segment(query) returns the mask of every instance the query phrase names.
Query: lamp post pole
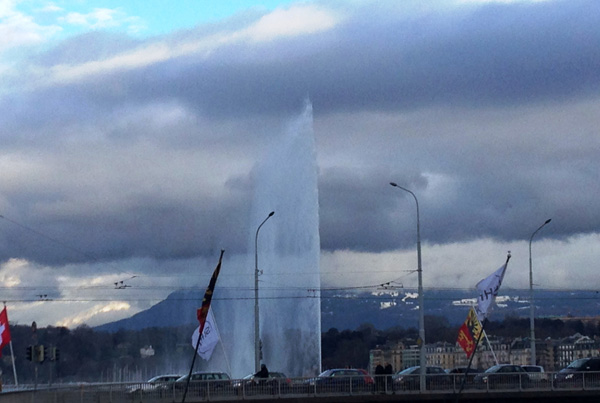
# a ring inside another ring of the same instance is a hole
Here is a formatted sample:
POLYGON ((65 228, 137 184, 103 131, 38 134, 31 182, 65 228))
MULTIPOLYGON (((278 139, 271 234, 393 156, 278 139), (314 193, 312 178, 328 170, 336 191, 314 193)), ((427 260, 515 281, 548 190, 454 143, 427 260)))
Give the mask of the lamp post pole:
POLYGON ((254 326, 255 357, 255 372, 259 372, 260 368, 261 349, 260 342, 259 313, 258 292, 258 278, 259 274, 258 265, 258 236, 260 228, 264 225, 267 220, 275 214, 273 210, 262 222, 258 227, 256 231, 255 240, 255 288, 254 292, 255 296, 255 302, 254 311, 255 315, 254 326))
POLYGON ((422 266, 421 253, 420 230, 420 225, 419 204, 416 195, 411 191, 390 181, 390 185, 410 193, 413 197, 416 203, 417 223, 417 252, 418 264, 417 268, 418 278, 418 292, 419 314, 419 337, 421 342, 419 358, 420 366, 420 391, 426 391, 426 383, 425 379, 426 369, 425 342, 424 315, 424 299, 422 279, 422 266))
POLYGON ((533 283, 532 260, 532 241, 537 232, 541 230, 544 226, 551 222, 551 219, 548 219, 538 228, 534 231, 530 238, 529 243, 529 269, 530 291, 530 335, 531 365, 536 365, 536 350, 535 337, 534 314, 534 300, 533 283))

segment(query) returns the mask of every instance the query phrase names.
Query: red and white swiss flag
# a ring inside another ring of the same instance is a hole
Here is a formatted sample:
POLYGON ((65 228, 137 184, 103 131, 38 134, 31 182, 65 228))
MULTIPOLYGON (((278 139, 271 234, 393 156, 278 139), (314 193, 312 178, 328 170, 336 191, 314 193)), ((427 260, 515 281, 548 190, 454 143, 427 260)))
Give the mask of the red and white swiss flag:
POLYGON ((1 352, 4 347, 10 343, 11 338, 8 319, 6 307, 0 312, 0 358, 1 356, 1 352))

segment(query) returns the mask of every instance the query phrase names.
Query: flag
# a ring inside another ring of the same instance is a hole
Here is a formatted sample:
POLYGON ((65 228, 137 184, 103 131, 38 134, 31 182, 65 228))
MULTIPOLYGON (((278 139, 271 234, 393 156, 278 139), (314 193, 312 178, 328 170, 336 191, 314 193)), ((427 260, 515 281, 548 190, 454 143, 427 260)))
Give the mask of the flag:
POLYGON ((9 324, 6 307, 0 312, 0 358, 1 356, 1 352, 4 347, 10 343, 11 339, 9 324))
POLYGON ((222 257, 225 250, 221 250, 219 261, 214 271, 204 295, 202 303, 201 308, 197 310, 197 318, 199 322, 199 329, 198 334, 204 333, 203 331, 210 306, 214 290, 216 283, 221 267, 222 257))
POLYGON ((500 287, 502 283, 509 259, 511 255, 509 253, 506 263, 493 273, 479 282, 476 286, 479 293, 476 310, 477 317, 481 323, 486 319, 498 293, 500 287))
POLYGON ((200 330, 200 326, 193 332, 192 339, 192 346, 194 347, 198 346, 196 351, 200 357, 208 361, 220 339, 217 327, 216 328, 212 309, 210 309, 206 318, 202 336, 198 343, 198 338, 200 330))
POLYGON ((473 307, 471 307, 465 321, 459 330, 458 338, 457 341, 462 348, 465 352, 469 359, 474 352, 482 330, 482 326, 478 319, 473 307))

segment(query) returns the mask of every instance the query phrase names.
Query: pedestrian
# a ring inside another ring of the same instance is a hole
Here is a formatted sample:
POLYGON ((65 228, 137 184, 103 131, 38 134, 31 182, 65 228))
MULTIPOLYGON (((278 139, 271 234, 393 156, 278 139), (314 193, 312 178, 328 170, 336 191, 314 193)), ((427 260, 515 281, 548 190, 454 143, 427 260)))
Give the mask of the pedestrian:
POLYGON ((383 387, 385 370, 383 366, 378 362, 376 367, 375 370, 375 380, 377 391, 383 391, 383 387))
POLYGON ((390 391, 392 390, 392 382, 393 368, 391 364, 390 363, 386 363, 384 370, 384 372, 386 375, 386 380, 387 390, 390 391))
POLYGON ((256 373, 254 375, 255 378, 261 378, 258 380, 264 380, 268 378, 269 376, 269 372, 265 364, 263 364, 265 363, 261 364, 261 369, 256 373))

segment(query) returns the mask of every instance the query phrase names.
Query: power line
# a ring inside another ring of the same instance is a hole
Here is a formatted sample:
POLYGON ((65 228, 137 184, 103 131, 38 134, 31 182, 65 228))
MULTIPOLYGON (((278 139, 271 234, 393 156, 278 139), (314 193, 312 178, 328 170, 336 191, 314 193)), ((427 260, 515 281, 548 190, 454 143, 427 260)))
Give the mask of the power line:
MULTIPOLYGON (((36 293, 36 298, 2 298, 8 302, 113 302, 117 301, 130 302, 143 302, 164 301, 164 297, 148 298, 134 298, 130 296, 121 296, 117 298, 101 297, 84 297, 80 298, 72 297, 60 297, 54 298, 46 296, 40 300, 40 295, 36 293)), ((400 299, 403 297, 388 295, 351 295, 347 294, 339 295, 310 295, 313 290, 307 289, 307 295, 265 296, 260 297, 261 300, 305 299, 338 299, 342 300, 349 299, 356 299, 380 301, 388 301, 391 299, 400 299)), ((558 298, 554 296, 545 297, 541 296, 535 300, 570 300, 574 301, 589 300, 596 300, 600 299, 600 292, 594 290, 592 295, 573 296, 558 298)), ((253 296, 238 296, 234 297, 213 297, 213 300, 218 301, 254 300, 253 296)), ((169 301, 199 301, 201 298, 200 292, 198 297, 175 297, 169 298, 169 301)), ((456 298, 446 297, 438 297, 426 296, 425 300, 434 301, 454 301, 456 298)), ((527 292, 526 288, 520 291, 527 292)), ((572 290, 564 292, 572 293, 572 290)), ((341 289, 338 291, 345 291, 345 289, 341 289)), ((474 297, 465 299, 476 299, 474 297)))

